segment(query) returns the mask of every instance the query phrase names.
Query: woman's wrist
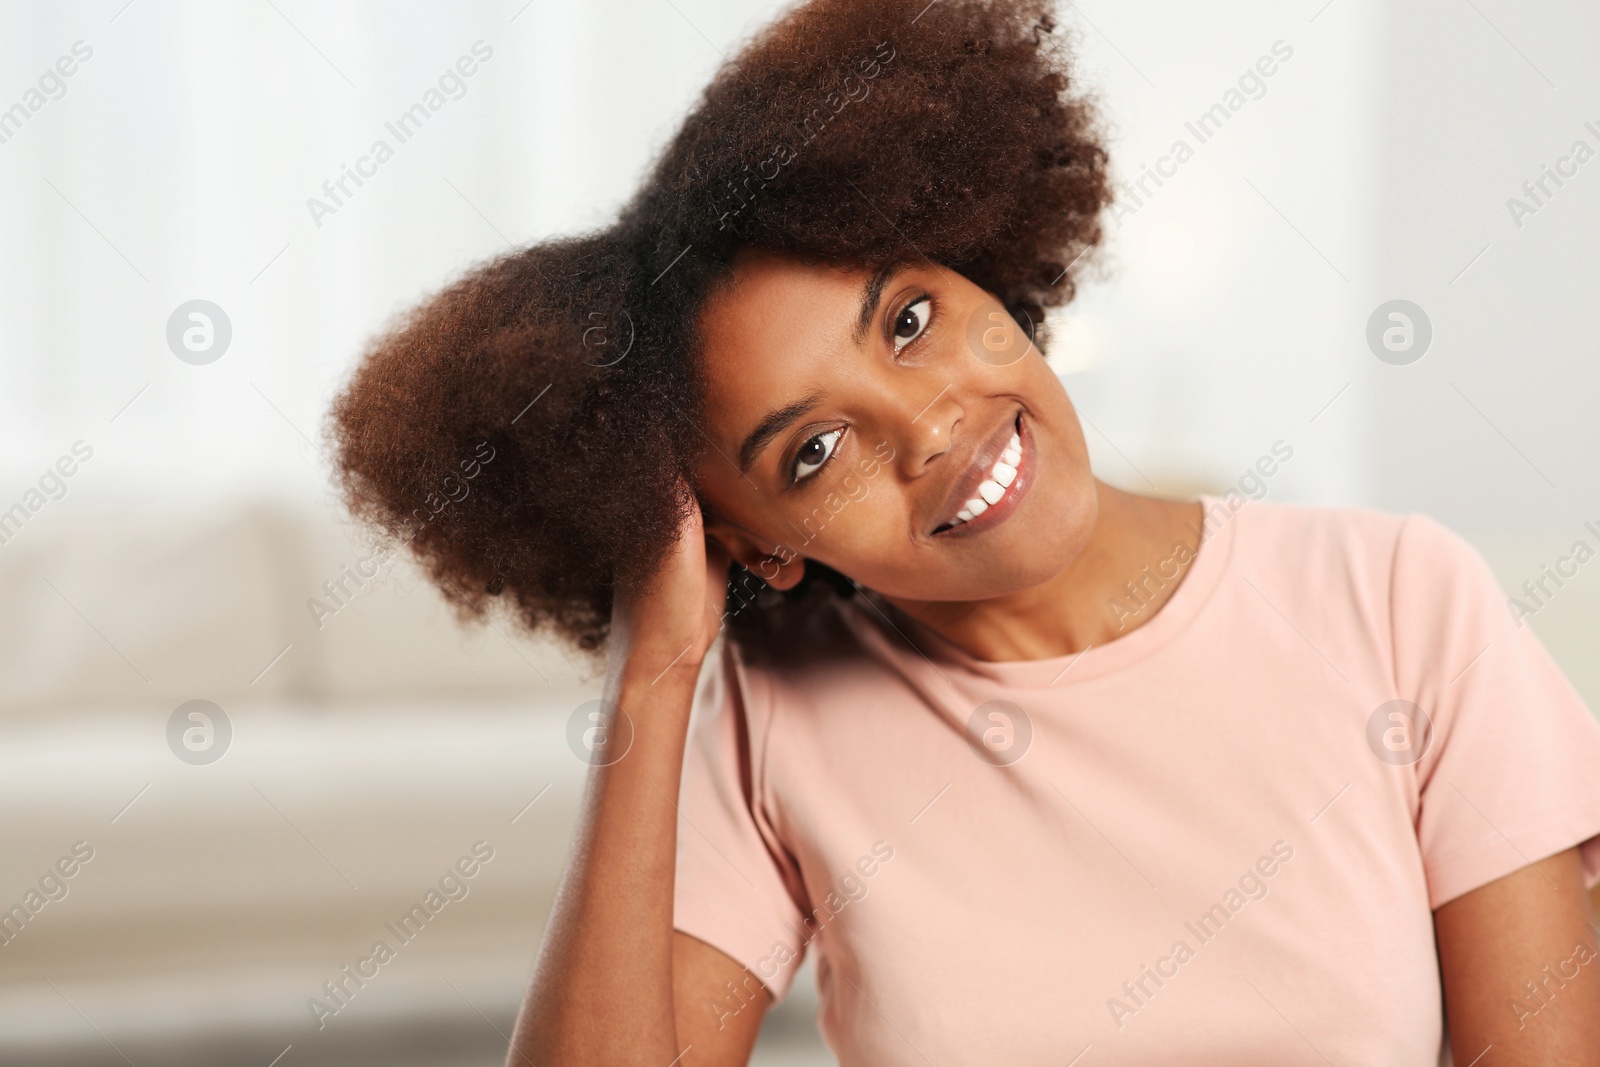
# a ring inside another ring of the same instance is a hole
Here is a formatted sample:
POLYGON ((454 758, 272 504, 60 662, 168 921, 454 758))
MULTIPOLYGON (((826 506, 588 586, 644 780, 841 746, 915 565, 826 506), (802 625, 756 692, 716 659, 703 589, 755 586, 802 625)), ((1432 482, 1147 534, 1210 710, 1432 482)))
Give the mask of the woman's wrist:
POLYGON ((611 674, 617 685, 637 695, 646 695, 652 692, 676 691, 686 687, 692 692, 703 663, 703 657, 685 654, 676 660, 664 653, 632 656, 611 674))
POLYGON ((609 674, 625 674, 631 678, 643 675, 649 681, 670 676, 685 676, 691 680, 696 677, 716 637, 713 620, 702 616, 698 630, 688 621, 669 613, 667 618, 659 620, 649 617, 649 612, 629 612, 620 615, 614 623, 611 635, 611 662, 608 669, 609 674))
POLYGON ((669 644, 656 642, 637 642, 614 657, 608 667, 606 688, 620 701, 624 695, 634 702, 642 701, 654 702, 676 698, 691 699, 705 656, 705 651, 698 647, 699 642, 686 642, 674 648, 669 644))

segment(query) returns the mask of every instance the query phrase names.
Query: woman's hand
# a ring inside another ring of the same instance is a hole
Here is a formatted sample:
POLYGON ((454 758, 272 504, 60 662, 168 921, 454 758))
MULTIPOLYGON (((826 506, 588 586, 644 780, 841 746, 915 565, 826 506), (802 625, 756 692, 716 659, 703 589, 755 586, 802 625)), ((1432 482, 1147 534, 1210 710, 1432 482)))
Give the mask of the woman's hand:
POLYGON ((725 602, 730 556, 720 543, 705 534, 702 513, 686 485, 681 491, 691 500, 676 542, 655 573, 620 575, 613 607, 611 636, 613 661, 655 672, 681 668, 692 673, 697 672, 720 628, 725 602))

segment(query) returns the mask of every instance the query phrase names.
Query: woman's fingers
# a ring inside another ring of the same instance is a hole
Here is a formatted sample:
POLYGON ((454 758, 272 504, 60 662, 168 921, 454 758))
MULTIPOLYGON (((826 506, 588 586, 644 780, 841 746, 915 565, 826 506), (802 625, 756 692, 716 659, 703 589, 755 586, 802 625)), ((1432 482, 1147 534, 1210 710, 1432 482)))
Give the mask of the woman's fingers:
POLYGON ((705 534, 703 516, 686 484, 681 489, 690 502, 677 531, 677 540, 653 574, 638 573, 620 577, 613 613, 613 635, 630 647, 652 657, 664 651, 671 660, 696 669, 718 633, 725 599, 730 556, 720 543, 705 534))

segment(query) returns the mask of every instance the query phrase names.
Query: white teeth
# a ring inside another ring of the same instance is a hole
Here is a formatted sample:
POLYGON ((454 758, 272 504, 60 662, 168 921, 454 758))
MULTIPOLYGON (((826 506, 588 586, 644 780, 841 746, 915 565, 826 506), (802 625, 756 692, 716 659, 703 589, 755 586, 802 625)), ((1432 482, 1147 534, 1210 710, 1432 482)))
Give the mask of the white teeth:
POLYGON ((1018 476, 1020 463, 1022 457, 1020 435, 1013 433, 1004 451, 991 469, 990 476, 979 484, 976 496, 967 500, 948 525, 952 526, 967 522, 984 513, 990 506, 998 503, 1018 476))

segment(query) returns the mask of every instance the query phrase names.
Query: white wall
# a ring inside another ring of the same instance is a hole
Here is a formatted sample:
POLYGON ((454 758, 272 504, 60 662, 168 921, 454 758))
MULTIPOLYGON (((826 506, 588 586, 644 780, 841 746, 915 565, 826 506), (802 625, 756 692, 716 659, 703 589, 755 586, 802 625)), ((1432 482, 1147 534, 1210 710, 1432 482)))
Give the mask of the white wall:
POLYGON ((1600 421, 1600 363, 1594 312, 1600 287, 1600 65, 1600 6, 1575 0, 1534 5, 1415 0, 1395 10, 1386 62, 1393 102, 1380 114, 1383 168, 1378 214, 1383 294, 1408 295, 1429 310, 1436 327, 1435 349, 1413 367, 1385 368, 1375 399, 1382 434, 1373 444, 1376 498, 1385 505, 1420 507, 1486 537, 1531 536, 1544 555, 1527 560, 1528 574, 1583 535, 1582 522, 1600 520, 1600 421), (1582 139, 1593 157, 1537 207, 1521 188, 1567 154, 1582 139), (1538 210, 1515 219, 1507 203, 1514 196, 1538 210))
POLYGON ((1375 263, 1373 208, 1376 153, 1371 127, 1380 89, 1376 72, 1383 26, 1375 4, 1343 0, 1311 22, 1312 8, 1267 2, 1191 5, 1084 5, 1068 14, 1084 33, 1084 73, 1102 87, 1115 167, 1125 186, 1108 228, 1111 275, 1084 289, 1077 312, 1087 323, 1087 370, 1067 375, 1067 384, 1093 428, 1088 435, 1103 473, 1131 489, 1226 487, 1281 438, 1295 453, 1268 486, 1272 498, 1324 503, 1366 503, 1370 498, 1370 391, 1365 384, 1375 362, 1350 326, 1365 316, 1375 263), (1217 103, 1238 107, 1204 142, 1195 133, 1201 115, 1217 103), (1133 183, 1157 166, 1174 176, 1140 190, 1133 183), (1273 70, 1230 99, 1243 75, 1273 70), (1179 164, 1173 150, 1180 139, 1194 155, 1179 164))

